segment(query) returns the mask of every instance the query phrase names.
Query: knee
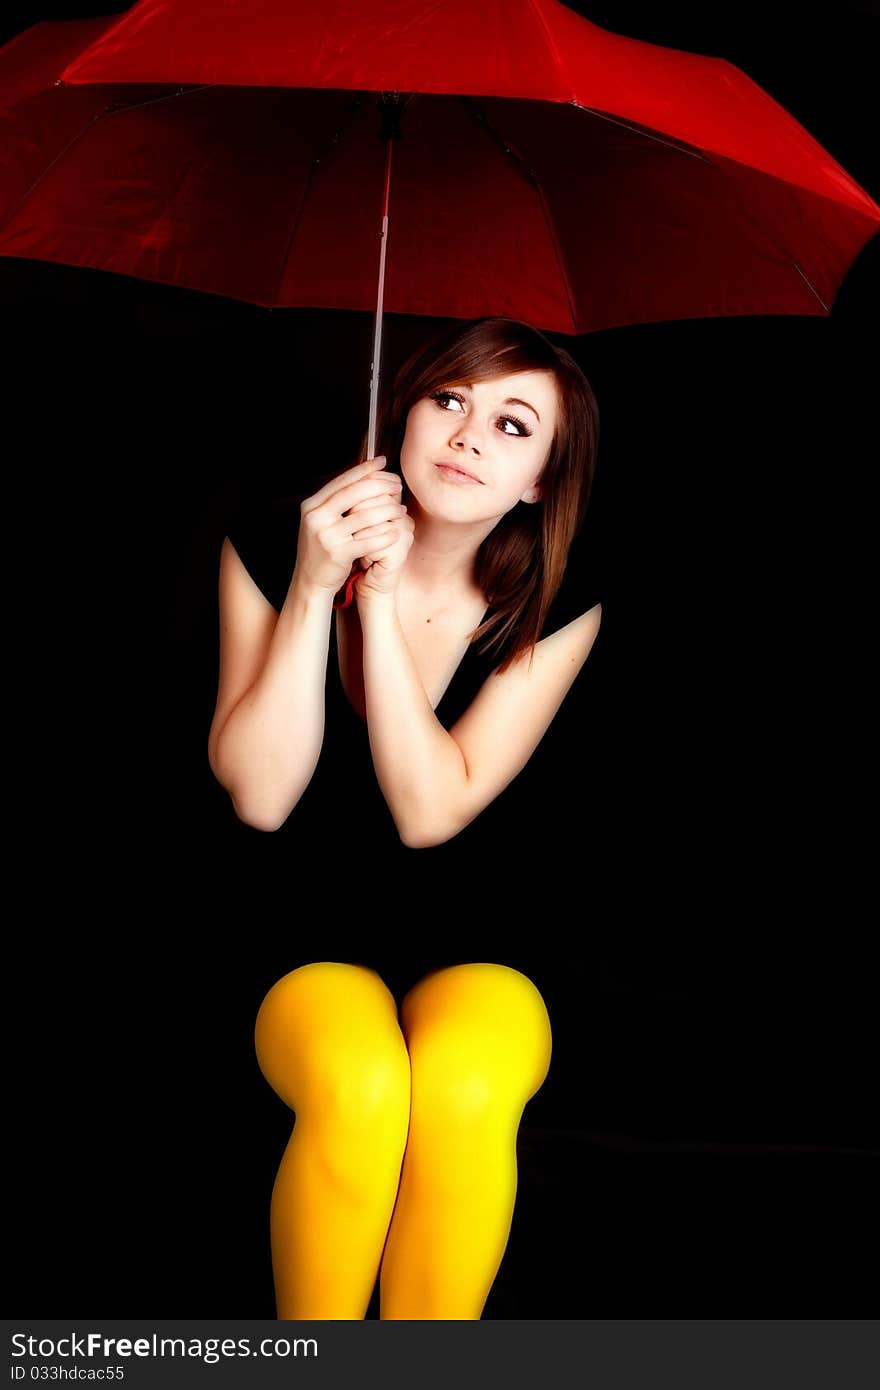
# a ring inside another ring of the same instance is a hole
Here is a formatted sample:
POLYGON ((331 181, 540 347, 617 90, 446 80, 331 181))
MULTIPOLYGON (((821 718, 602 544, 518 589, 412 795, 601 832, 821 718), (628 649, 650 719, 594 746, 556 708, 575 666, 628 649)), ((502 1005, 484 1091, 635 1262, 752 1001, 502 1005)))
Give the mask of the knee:
POLYGON ((541 1087, 549 1069, 552 1049, 552 1035, 548 1011, 539 990, 528 977, 510 967, 489 963, 455 965, 424 978, 404 999, 401 1011, 403 1028, 409 1050, 414 1091, 430 1090, 434 1106, 442 1105, 448 1118, 464 1120, 498 1108, 520 1115, 527 1100, 541 1087))
POLYGON ((323 1127, 366 1127, 380 1115, 398 1122, 408 1114, 410 1087, 409 1057, 398 1022, 396 1002, 377 972, 342 962, 315 962, 294 969, 275 983, 262 1001, 255 1024, 255 1047, 259 1066, 270 1085, 297 1114, 298 1122, 308 1115, 317 1118, 323 1127))

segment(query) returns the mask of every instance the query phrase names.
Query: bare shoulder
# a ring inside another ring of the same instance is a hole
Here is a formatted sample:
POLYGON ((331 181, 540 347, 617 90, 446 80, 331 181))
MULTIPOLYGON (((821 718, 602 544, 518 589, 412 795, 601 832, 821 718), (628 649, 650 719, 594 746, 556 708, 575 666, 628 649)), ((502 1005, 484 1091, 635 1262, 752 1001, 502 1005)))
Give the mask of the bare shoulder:
POLYGON ((593 647, 601 625, 602 605, 596 602, 591 608, 536 643, 533 654, 526 650, 504 671, 494 670, 487 678, 466 714, 484 697, 487 708, 490 701, 518 699, 537 709, 548 700, 552 703, 558 692, 559 696, 553 712, 569 689, 570 684, 586 661, 593 647))

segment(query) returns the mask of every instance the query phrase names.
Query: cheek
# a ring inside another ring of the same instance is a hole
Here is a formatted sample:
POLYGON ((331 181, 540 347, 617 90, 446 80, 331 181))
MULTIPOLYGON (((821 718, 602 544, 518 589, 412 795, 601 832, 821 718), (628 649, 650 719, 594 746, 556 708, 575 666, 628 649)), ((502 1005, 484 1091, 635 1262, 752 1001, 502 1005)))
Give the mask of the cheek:
POLYGON ((542 473, 549 459, 549 449, 545 442, 536 442, 523 458, 523 468, 518 472, 521 479, 521 490, 524 490, 533 484, 542 473))
POLYGON ((401 467, 416 465, 423 454, 430 453, 430 421, 413 410, 408 420, 401 448, 401 467))
POLYGON ((412 491, 413 484, 416 480, 413 472, 420 453, 417 438, 417 432, 409 427, 408 428, 400 449, 400 471, 404 484, 412 491))
POLYGON ((413 441, 418 441, 423 439, 429 434, 432 421, 431 416, 425 411, 417 407, 411 414, 407 429, 408 434, 413 441))

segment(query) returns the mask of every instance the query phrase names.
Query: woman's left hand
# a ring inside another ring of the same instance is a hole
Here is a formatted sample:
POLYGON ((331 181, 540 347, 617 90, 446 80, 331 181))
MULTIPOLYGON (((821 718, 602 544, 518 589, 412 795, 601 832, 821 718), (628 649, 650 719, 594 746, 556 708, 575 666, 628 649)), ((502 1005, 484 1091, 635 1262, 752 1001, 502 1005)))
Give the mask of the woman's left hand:
POLYGON ((391 594, 395 592, 414 537, 414 520, 407 514, 403 514, 394 524, 391 539, 383 542, 359 561, 365 572, 357 579, 355 586, 356 597, 367 599, 377 594, 391 594))

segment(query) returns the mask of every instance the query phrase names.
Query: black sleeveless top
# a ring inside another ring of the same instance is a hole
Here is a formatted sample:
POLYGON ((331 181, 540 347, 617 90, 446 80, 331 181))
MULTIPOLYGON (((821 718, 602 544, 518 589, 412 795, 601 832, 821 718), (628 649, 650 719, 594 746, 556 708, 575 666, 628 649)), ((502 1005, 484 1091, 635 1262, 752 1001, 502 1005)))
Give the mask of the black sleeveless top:
MULTIPOLYGON (((529 821, 547 819, 546 793, 535 806, 524 782, 554 726, 548 731, 526 768, 468 826, 444 844, 416 850, 403 845, 374 773, 367 724, 352 707, 341 684, 334 612, 329 631, 324 743, 313 778, 283 826, 271 833, 256 831, 239 821, 241 834, 254 836, 262 868, 269 866, 287 886, 295 919, 297 871, 316 876, 319 901, 323 890, 334 905, 320 933, 320 959, 346 959, 380 968, 379 954, 362 960, 365 943, 399 939, 404 929, 410 954, 397 950, 381 959, 383 977, 402 986, 430 970, 460 960, 498 960, 521 969, 511 957, 510 932, 533 895, 536 913, 541 912, 540 864, 528 871, 528 884, 520 878, 529 821), (414 903, 444 919, 442 951, 412 924, 414 903), (481 922, 481 937, 474 939, 474 921, 481 922)), ((301 500, 299 496, 244 504, 227 524, 227 535, 255 584, 278 613, 282 609, 295 568, 301 500)), ((564 578, 540 635, 548 636, 590 609, 601 599, 600 565, 580 537, 571 547, 564 578)), ((482 653, 471 643, 434 712, 446 730, 463 714, 504 652, 482 653)))

